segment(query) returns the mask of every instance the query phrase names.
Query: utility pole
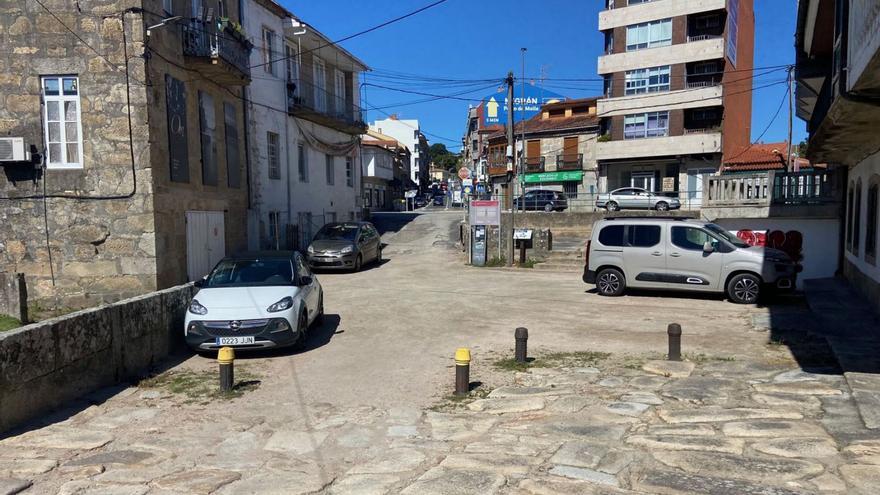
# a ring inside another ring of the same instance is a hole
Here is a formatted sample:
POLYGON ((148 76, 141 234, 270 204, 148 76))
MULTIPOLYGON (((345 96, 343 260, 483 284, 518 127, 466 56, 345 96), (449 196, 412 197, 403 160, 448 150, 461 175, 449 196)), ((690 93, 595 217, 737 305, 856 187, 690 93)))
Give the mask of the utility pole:
POLYGON ((508 266, 512 266, 514 254, 514 222, 516 207, 514 201, 514 191, 516 163, 514 145, 515 147, 513 106, 514 102, 514 80, 513 71, 509 71, 506 81, 507 85, 507 138, 508 142, 507 149, 508 166, 507 177, 507 186, 511 207, 511 224, 508 239, 509 243, 506 264, 508 266))
POLYGON ((788 71, 789 94, 788 95, 789 103, 788 136, 788 144, 786 168, 789 172, 793 170, 792 162, 793 114, 793 94, 794 90, 793 85, 794 79, 793 75, 794 67, 790 67, 788 71))
MULTIPOLYGON (((528 48, 521 48, 522 67, 521 78, 521 110, 520 114, 521 120, 521 136, 518 175, 520 183, 520 194, 524 196, 524 176, 527 166, 525 162, 526 155, 525 134, 525 106, 526 102, 525 91, 525 54, 528 48)), ((522 205, 523 211, 525 211, 524 203, 522 205)))

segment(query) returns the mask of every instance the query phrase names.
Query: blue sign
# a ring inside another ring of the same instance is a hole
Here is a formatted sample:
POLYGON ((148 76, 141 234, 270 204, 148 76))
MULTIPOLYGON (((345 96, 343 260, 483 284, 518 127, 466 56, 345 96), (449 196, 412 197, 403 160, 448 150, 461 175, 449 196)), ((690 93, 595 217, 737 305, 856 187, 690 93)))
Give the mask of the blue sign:
POLYGON ((737 60, 738 27, 739 21, 738 16, 739 4, 739 0, 728 0, 728 24, 727 29, 728 33, 726 50, 727 52, 727 56, 734 68, 736 68, 737 60))
MULTIPOLYGON (((515 121, 527 120, 538 114, 542 106, 552 102, 566 100, 564 96, 527 83, 523 94, 521 85, 514 85, 514 96, 513 109, 515 121)), ((483 99, 483 126, 503 125, 507 123, 508 102, 506 87, 504 90, 488 96, 483 99)))

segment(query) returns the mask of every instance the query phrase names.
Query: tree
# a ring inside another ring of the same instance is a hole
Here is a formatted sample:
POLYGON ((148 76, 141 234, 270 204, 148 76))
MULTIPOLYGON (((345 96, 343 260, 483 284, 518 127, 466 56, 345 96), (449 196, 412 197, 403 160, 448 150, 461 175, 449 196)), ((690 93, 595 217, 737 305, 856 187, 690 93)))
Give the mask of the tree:
POLYGON ((430 161, 434 163, 439 168, 446 170, 454 171, 457 169, 460 155, 450 152, 444 144, 440 143, 435 143, 430 146, 428 152, 430 161))

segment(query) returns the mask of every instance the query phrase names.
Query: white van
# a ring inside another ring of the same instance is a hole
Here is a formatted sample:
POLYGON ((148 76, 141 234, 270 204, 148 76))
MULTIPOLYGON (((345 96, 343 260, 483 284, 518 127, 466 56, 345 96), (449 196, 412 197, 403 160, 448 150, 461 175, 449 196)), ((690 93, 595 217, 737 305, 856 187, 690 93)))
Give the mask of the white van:
POLYGON ((683 217, 607 217, 594 223, 591 238, 587 243, 583 279, 585 283, 596 284, 599 295, 610 296, 621 296, 627 287, 650 289, 683 290, 726 293, 732 302, 743 304, 755 303, 765 288, 770 287, 789 290, 794 288, 799 268, 787 254, 775 249, 750 246, 731 233, 712 223, 683 217))

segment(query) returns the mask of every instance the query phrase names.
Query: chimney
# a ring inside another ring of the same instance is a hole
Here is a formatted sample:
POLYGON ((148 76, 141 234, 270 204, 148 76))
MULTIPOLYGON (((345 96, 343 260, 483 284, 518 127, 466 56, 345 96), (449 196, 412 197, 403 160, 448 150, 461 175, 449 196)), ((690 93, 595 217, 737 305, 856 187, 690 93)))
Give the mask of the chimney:
POLYGON ((396 113, 389 116, 391 120, 398 120, 398 116, 396 113))

